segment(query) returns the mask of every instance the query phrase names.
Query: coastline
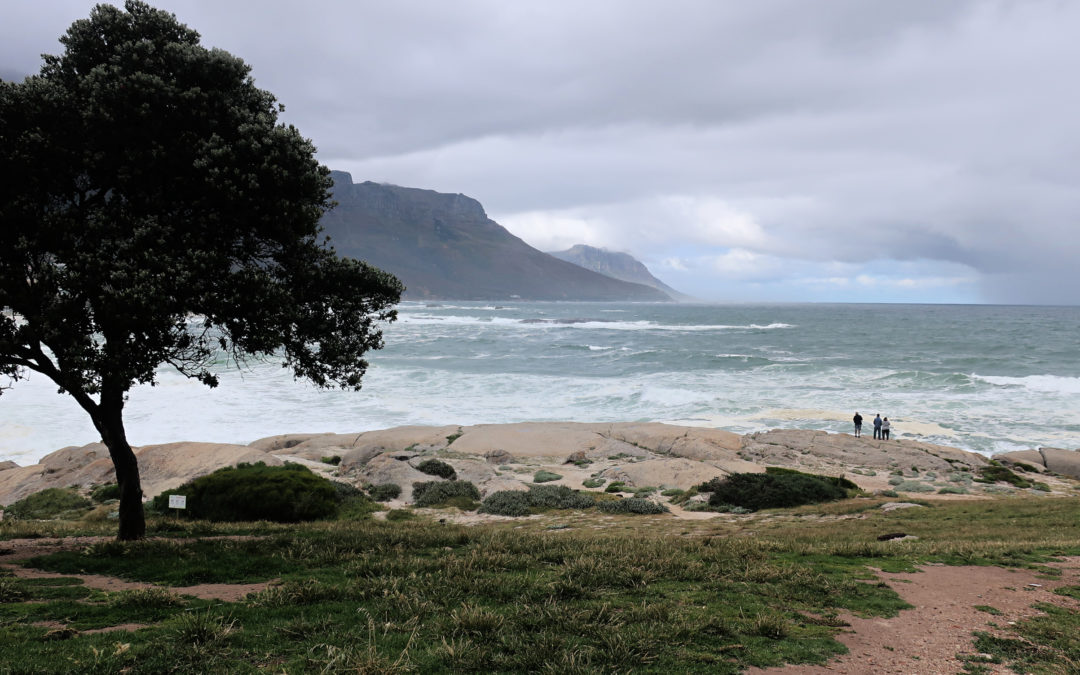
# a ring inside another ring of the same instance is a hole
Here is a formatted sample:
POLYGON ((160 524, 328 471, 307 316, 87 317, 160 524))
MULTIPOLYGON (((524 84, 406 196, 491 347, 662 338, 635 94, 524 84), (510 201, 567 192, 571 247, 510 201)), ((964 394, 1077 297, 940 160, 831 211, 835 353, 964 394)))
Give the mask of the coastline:
MULTIPOLYGON (((974 482, 970 478, 992 461, 979 453, 905 439, 882 441, 814 430, 774 430, 741 435, 717 429, 646 422, 605 423, 541 422, 533 423, 427 426, 407 426, 349 434, 304 433, 269 436, 244 445, 184 441, 136 448, 146 499, 224 466, 262 461, 270 465, 297 462, 329 478, 358 485, 392 483, 402 486, 402 503, 410 501, 412 482, 432 479, 414 468, 425 457, 439 457, 454 467, 460 479, 475 483, 483 496, 499 490, 527 489, 536 471, 549 471, 561 475, 555 482, 577 490, 590 476, 636 488, 687 489, 715 477, 744 472, 763 472, 770 465, 847 478, 867 492, 878 494, 903 487, 915 493, 958 499, 1009 493, 1012 487, 974 482)), ((113 481, 113 467, 106 448, 99 443, 57 450, 33 466, 0 468, 0 505, 6 505, 44 488, 73 486, 82 490, 113 481)), ((998 457, 1036 473, 1049 494, 1073 494, 1074 484, 1067 476, 1080 477, 1080 450, 1043 448, 998 457)))

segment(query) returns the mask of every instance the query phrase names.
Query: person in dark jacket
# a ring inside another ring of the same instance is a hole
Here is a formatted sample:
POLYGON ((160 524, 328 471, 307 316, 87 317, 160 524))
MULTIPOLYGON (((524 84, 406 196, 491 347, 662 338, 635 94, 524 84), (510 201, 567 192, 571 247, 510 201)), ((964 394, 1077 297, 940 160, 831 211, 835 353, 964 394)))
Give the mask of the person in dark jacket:
POLYGON ((881 435, 882 419, 880 413, 878 413, 873 422, 874 430, 874 439, 880 439, 881 435))
POLYGON ((853 418, 854 426, 854 437, 861 437, 861 428, 863 419, 861 415, 856 411, 853 418))

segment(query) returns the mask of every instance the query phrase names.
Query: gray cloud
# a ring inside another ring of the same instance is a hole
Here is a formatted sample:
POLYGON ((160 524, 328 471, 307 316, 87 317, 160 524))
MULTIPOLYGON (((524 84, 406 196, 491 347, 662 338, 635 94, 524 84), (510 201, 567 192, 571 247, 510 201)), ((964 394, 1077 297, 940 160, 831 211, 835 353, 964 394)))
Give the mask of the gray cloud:
MULTIPOLYGON (((544 249, 577 239, 633 253, 709 298, 814 300, 848 297, 858 287, 861 300, 883 299, 1076 303, 1079 211, 1080 90, 1070 84, 1080 62, 1080 5, 1049 0, 868 3, 856 0, 719 3, 704 1, 496 2, 220 2, 177 0, 166 7, 202 33, 205 42, 245 58, 260 85, 274 92, 287 107, 285 118, 315 140, 323 162, 369 179, 471 194, 517 234, 544 249)), ((0 72, 36 71, 39 53, 58 51, 57 38, 73 19, 88 15, 92 2, 56 0, 46 14, 27 1, 0 6, 0 72)))

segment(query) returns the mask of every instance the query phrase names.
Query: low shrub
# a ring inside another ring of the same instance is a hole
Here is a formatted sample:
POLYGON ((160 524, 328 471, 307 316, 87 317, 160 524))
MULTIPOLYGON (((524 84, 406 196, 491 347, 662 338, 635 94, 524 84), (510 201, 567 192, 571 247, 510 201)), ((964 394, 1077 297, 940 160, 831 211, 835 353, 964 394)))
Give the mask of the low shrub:
POLYGON ((508 490, 493 493, 485 498, 479 512, 518 517, 528 515, 535 509, 586 509, 594 506, 597 502, 591 494, 575 491, 565 486, 533 486, 527 491, 508 490))
POLYGON ((368 488, 368 494, 374 501, 381 502, 389 501, 400 496, 401 492, 401 487, 393 483, 384 483, 386 484, 375 485, 368 488))
POLYGON ((450 480, 456 480, 457 476, 455 470, 447 463, 438 459, 430 458, 419 463, 415 468, 423 473, 436 476, 450 480))
POLYGON ((506 490, 492 493, 486 497, 478 511, 482 513, 517 517, 526 516, 531 513, 528 495, 527 491, 513 490, 506 490))
POLYGON ((365 494, 361 492, 360 493, 341 502, 339 506, 337 515, 338 520, 351 521, 365 520, 370 518, 371 514, 385 509, 375 501, 365 494))
POLYGON ((891 476, 888 480, 888 484, 894 486, 898 485, 905 482, 905 478, 901 476, 891 476))
POLYGON ((331 456, 326 456, 321 458, 321 462, 331 465, 336 466, 340 465, 341 459, 342 459, 340 455, 335 455, 331 456))
POLYGON ((781 472, 777 473, 740 473, 732 474, 723 479, 714 479, 697 487, 701 492, 711 492, 709 503, 714 506, 725 504, 756 510, 767 508, 790 507, 838 500, 848 497, 847 490, 826 477, 816 476, 799 472, 781 472))
POLYGON ((888 489, 890 490, 885 490, 880 492, 881 496, 892 498, 897 498, 900 496, 899 493, 894 490, 888 489))
POLYGON ((1052 491, 1049 485, 1043 482, 1031 482, 1031 489, 1038 491, 1046 492, 1050 492, 1052 491))
POLYGON ((413 520, 416 518, 416 514, 410 510, 404 509, 391 509, 386 515, 386 520, 391 521, 400 521, 413 520))
POLYGON ((781 467, 766 467, 766 473, 773 475, 794 475, 809 476, 819 480, 823 480, 843 489, 856 491, 860 490, 857 484, 841 476, 830 476, 806 473, 793 469, 781 467))
POLYGON ((621 481, 614 481, 607 486, 604 491, 608 493, 615 493, 620 492, 625 490, 625 483, 621 481))
POLYGON ((894 486, 897 492, 904 492, 925 493, 934 492, 935 488, 933 485, 918 481, 904 481, 894 486))
POLYGON ((530 486, 528 497, 530 506, 538 508, 571 509, 582 509, 591 508, 596 502, 592 495, 573 490, 565 486, 545 485, 541 486, 530 486))
POLYGON ((470 501, 480 501, 480 493, 473 483, 466 481, 445 481, 417 482, 413 484, 413 496, 415 505, 421 507, 431 507, 449 505, 448 502, 462 496, 470 501))
POLYGON ((341 495, 354 488, 345 484, 336 485, 299 464, 286 464, 282 466, 268 466, 262 462, 252 464, 242 463, 234 467, 226 467, 158 495, 152 501, 154 510, 160 513, 168 512, 168 497, 173 494, 187 495, 187 508, 180 511, 180 515, 189 518, 228 522, 265 520, 275 522, 298 522, 315 520, 334 516, 342 499, 341 495))
POLYGON ((980 477, 975 479, 975 482, 986 483, 1006 482, 1017 487, 1024 488, 1031 487, 1031 482, 1015 473, 1008 468, 999 464, 990 464, 992 465, 981 467, 979 470, 980 477))
POLYGON ((93 505, 90 500, 80 495, 72 488, 49 488, 32 494, 5 507, 5 517, 23 520, 75 519, 91 509, 93 505))
POLYGON ((632 497, 620 500, 601 502, 597 504, 598 509, 605 513, 610 513, 614 514, 618 513, 641 514, 649 515, 654 514, 669 513, 668 506, 646 499, 637 497, 632 497))
POLYGON ((682 496, 686 491, 681 489, 676 488, 672 488, 663 490, 660 494, 665 497, 678 497, 682 496))
POLYGON ((110 483, 95 487, 90 493, 90 497, 94 502, 101 503, 112 500, 118 500, 120 497, 120 489, 118 484, 114 483, 110 483))
POLYGON ((937 492, 939 494, 968 494, 968 490, 966 488, 957 486, 945 486, 940 488, 937 492))
POLYGON ((540 470, 535 473, 533 479, 533 483, 542 483, 549 482, 561 479, 564 476, 544 470, 540 470))
POLYGON ((582 485, 587 488, 593 489, 601 487, 606 481, 606 479, 600 478, 589 478, 583 481, 582 485))

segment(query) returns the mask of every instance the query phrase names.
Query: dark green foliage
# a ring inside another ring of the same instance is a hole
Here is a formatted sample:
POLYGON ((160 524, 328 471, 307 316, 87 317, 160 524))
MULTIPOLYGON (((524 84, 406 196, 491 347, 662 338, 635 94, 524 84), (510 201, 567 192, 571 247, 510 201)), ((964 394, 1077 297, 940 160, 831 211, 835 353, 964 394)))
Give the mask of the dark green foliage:
POLYGON ((1018 475, 1006 467, 999 464, 993 464, 979 468, 980 478, 975 479, 975 482, 986 483, 1006 482, 1020 488, 1028 488, 1033 485, 1030 481, 1018 475))
POLYGON ((597 503, 591 494, 573 490, 565 486, 534 485, 527 491, 508 490, 493 493, 484 500, 479 512, 508 516, 524 516, 533 513, 535 509, 585 509, 593 507, 597 503))
POLYGON ((305 467, 295 464, 273 467, 260 462, 223 468, 155 497, 153 501, 155 510, 162 513, 168 511, 168 494, 187 495, 187 508, 180 513, 185 517, 217 521, 245 521, 266 520, 276 522, 299 522, 331 517, 337 512, 339 501, 339 491, 332 482, 314 474, 305 467))
POLYGON ((857 484, 840 476, 829 476, 805 473, 797 470, 783 467, 766 467, 766 473, 774 475, 797 475, 810 476, 833 484, 846 490, 858 491, 860 489, 857 484))
POLYGON ((386 518, 387 521, 404 521, 416 519, 416 514, 410 510, 404 509, 392 509, 387 513, 386 518))
POLYGON ((625 490, 625 483, 621 481, 613 481, 605 488, 604 492, 609 493, 616 493, 625 490))
POLYGON ((1011 466, 1018 470, 1033 473, 1037 473, 1038 471, 1035 466, 1026 463, 1020 462, 1011 462, 1011 466))
POLYGON ((0 375, 21 380, 29 369, 46 376, 87 410, 112 456, 120 489, 119 537, 141 538, 145 530, 137 462, 125 435, 122 409, 131 386, 155 383, 162 363, 210 386, 217 385, 216 364, 262 358, 278 359, 297 376, 322 387, 359 388, 367 367, 365 352, 382 347, 381 324, 394 319, 402 285, 393 276, 355 260, 339 258, 320 237, 320 219, 330 206, 330 173, 316 161, 314 147, 295 127, 278 122, 279 106, 271 93, 256 88, 248 64, 222 50, 203 47, 197 32, 179 23, 173 15, 132 0, 121 9, 104 3, 92 9, 89 19, 75 22, 61 39, 63 54, 45 56, 40 73, 20 83, 0 82, 0 364, 0 375))
POLYGON ((5 517, 27 520, 44 520, 56 518, 73 519, 92 508, 92 502, 79 494, 72 488, 48 488, 17 501, 5 508, 5 517))
POLYGON ((533 479, 534 483, 540 483, 549 482, 561 479, 563 475, 544 470, 540 470, 535 473, 533 479))
POLYGON ((93 501, 99 503, 103 503, 107 501, 120 499, 120 490, 118 485, 113 483, 98 486, 93 489, 90 496, 93 501))
POLYGON ((445 505, 456 498, 464 498, 475 501, 480 501, 480 494, 474 484, 468 481, 455 481, 441 481, 417 482, 413 484, 413 496, 415 505, 419 507, 432 507, 445 505))
POLYGON ((651 514, 658 514, 670 512, 667 506, 647 499, 636 497, 626 498, 626 499, 598 502, 596 507, 603 512, 608 513, 651 514))
POLYGON ((379 502, 389 501, 400 496, 401 492, 401 486, 391 483, 375 485, 368 488, 368 493, 373 500, 379 502))
POLYGON ((712 493, 709 502, 711 506, 730 505, 756 510, 767 508, 790 507, 836 500, 847 497, 847 491, 826 478, 796 472, 784 473, 735 473, 723 479, 713 479, 699 486, 699 491, 712 493))
POLYGON ((456 480, 456 473, 452 466, 447 463, 437 459, 431 458, 420 462, 415 468, 425 474, 437 476, 449 480, 456 480))
POLYGON ((589 478, 584 480, 582 484, 584 487, 593 489, 601 487, 607 480, 603 478, 589 478))
POLYGON ((360 496, 364 495, 362 490, 351 484, 340 481, 329 481, 335 490, 336 499, 341 502, 360 496))
POLYGON ((478 511, 482 513, 517 517, 526 516, 531 514, 528 492, 517 490, 506 490, 492 493, 486 497, 478 511))
POLYGON ((324 463, 331 465, 336 466, 340 465, 341 459, 340 455, 334 455, 332 456, 323 457, 321 461, 324 463))

